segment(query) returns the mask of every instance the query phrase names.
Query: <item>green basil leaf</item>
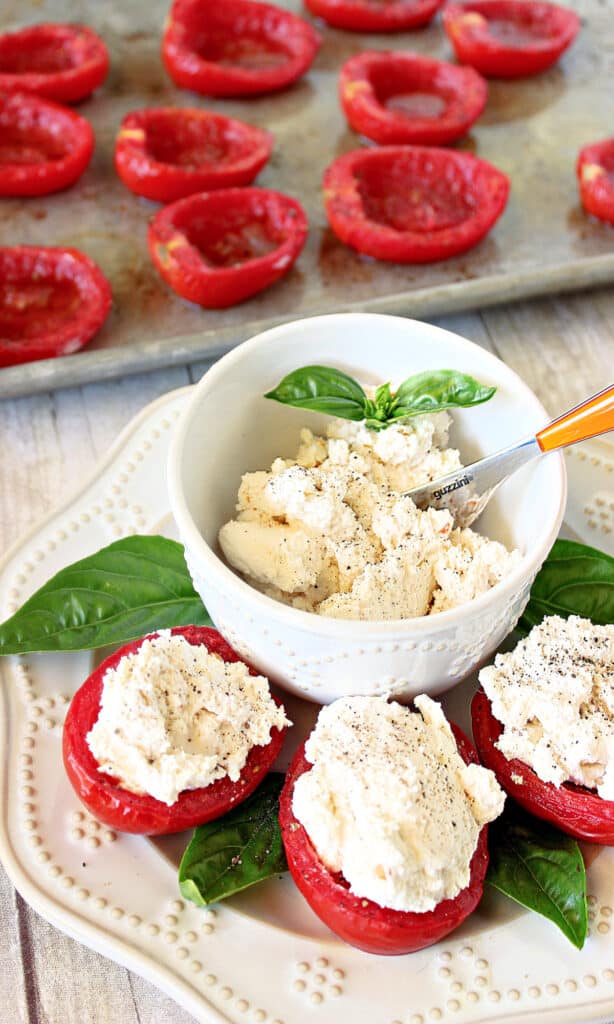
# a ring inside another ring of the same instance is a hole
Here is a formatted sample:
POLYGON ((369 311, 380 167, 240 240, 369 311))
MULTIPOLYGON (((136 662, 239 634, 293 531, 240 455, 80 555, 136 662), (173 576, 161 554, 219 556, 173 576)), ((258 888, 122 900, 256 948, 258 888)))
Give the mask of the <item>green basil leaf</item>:
POLYGON ((392 400, 392 396, 390 383, 386 383, 377 388, 375 394, 375 405, 377 410, 384 414, 388 413, 392 400))
POLYGON ((526 633, 548 615, 567 617, 573 614, 590 619, 594 624, 604 625, 614 622, 614 558, 594 548, 569 540, 557 539, 546 560, 538 573, 531 589, 530 599, 517 627, 521 632, 526 633))
POLYGON ((88 649, 135 639, 155 630, 185 625, 209 625, 211 621, 201 600, 195 591, 185 563, 183 547, 175 541, 154 534, 124 538, 61 570, 23 604, 13 616, 0 625, 0 655, 88 649))
POLYGON ((196 828, 194 835, 183 856, 179 870, 179 887, 184 897, 201 906, 205 906, 228 897, 272 876, 285 872, 287 865, 278 819, 279 807, 279 795, 284 783, 284 774, 270 772, 256 791, 243 803, 220 818, 196 828))
POLYGON ((554 922, 571 942, 580 950, 583 946, 588 932, 586 875, 583 859, 577 842, 550 825, 525 813, 508 799, 503 815, 489 826, 489 841, 490 861, 486 878, 486 882, 525 907, 538 913, 554 922))
POLYGON ((395 394, 392 415, 395 420, 423 413, 435 412, 454 407, 468 407, 488 401, 494 395, 496 388, 481 384, 471 376, 452 370, 426 371, 407 378, 400 386, 395 394))
POLYGON ((361 421, 365 416, 365 406, 367 399, 364 390, 354 379, 342 372, 333 368, 320 366, 307 366, 298 369, 286 376, 275 389, 267 393, 264 397, 288 405, 311 410, 355 421, 361 421))

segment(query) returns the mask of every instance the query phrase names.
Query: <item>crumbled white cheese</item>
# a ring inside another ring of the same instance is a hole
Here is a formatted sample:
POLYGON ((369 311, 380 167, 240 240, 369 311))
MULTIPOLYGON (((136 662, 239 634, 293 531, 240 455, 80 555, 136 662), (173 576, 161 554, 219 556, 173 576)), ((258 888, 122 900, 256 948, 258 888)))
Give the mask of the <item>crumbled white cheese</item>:
POLYGON ((419 714, 397 703, 388 703, 382 698, 358 697, 341 699, 322 709, 305 749, 306 758, 314 766, 296 780, 292 806, 294 815, 304 826, 319 856, 332 872, 341 872, 355 895, 396 910, 422 912, 431 910, 442 900, 456 896, 469 882, 471 861, 482 825, 500 815, 505 797, 492 772, 477 765, 466 765, 457 751, 454 737, 439 705, 423 694, 414 700, 419 714))
POLYGON ((191 645, 180 635, 171 636, 170 631, 162 631, 153 639, 144 641, 136 653, 125 656, 104 675, 99 717, 85 739, 101 770, 115 777, 123 787, 135 793, 146 793, 171 806, 183 790, 204 787, 225 776, 237 782, 252 746, 268 744, 272 727, 281 728, 291 723, 270 696, 268 679, 251 675, 243 662, 227 663, 218 655, 209 653, 204 645, 191 645))
POLYGON ((448 511, 420 510, 402 492, 460 467, 459 452, 446 448, 450 418, 446 412, 422 415, 378 432, 348 420, 333 420, 325 438, 301 430, 301 443, 295 460, 276 458, 270 470, 244 474, 238 493, 238 518, 222 526, 218 540, 229 563, 268 595, 302 609, 334 617, 356 619, 387 619, 410 618, 444 610, 468 602, 498 583, 516 562, 519 555, 469 530, 453 530, 453 519, 448 511))
POLYGON ((549 616, 510 652, 497 655, 494 664, 481 670, 479 680, 492 705, 492 712, 504 728, 496 745, 508 759, 518 759, 531 767, 543 781, 559 785, 568 780, 596 790, 603 799, 614 800, 614 625, 596 626, 584 618, 549 616))

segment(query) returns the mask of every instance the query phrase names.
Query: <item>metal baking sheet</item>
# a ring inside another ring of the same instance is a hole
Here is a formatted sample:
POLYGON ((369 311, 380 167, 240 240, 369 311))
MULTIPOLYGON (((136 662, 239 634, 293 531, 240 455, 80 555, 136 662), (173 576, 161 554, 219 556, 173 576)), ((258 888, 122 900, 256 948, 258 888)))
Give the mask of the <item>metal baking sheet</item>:
MULTIPOLYGON (((263 328, 280 321, 323 312, 356 309, 407 314, 421 318, 513 299, 614 281, 614 229, 587 218, 580 209, 574 170, 576 154, 583 143, 610 135, 614 73, 614 0, 574 0, 584 24, 579 37, 557 66, 539 76, 515 82, 491 82, 487 109, 468 137, 457 145, 494 162, 512 178, 512 190, 507 210, 490 235, 473 251, 443 263, 420 267, 381 263, 354 253, 335 238, 324 218, 320 188, 322 173, 332 158, 362 144, 346 126, 337 102, 337 74, 342 61, 366 48, 402 48, 450 59, 452 51, 438 19, 424 30, 388 36, 345 33, 322 26, 323 44, 312 70, 299 83, 282 93, 247 100, 215 101, 173 88, 158 56, 167 0, 0 0, 0 26, 5 29, 41 20, 86 22, 100 32, 111 50, 112 68, 108 81, 95 96, 78 107, 95 128, 97 144, 93 163, 77 185, 62 194, 27 200, 0 199, 0 243, 76 245, 97 260, 111 282, 114 298, 113 313, 100 333, 83 353, 0 370, 0 398, 109 378, 149 368, 214 357, 263 328), (277 138, 273 158, 257 182, 298 196, 311 219, 309 241, 298 263, 283 281, 242 305, 226 311, 204 311, 171 293, 150 264, 145 240, 147 224, 157 205, 131 195, 115 175, 112 158, 114 139, 123 115, 134 108, 162 104, 203 106, 271 129, 277 138)), ((300 12, 300 0, 278 0, 281 6, 300 12)))

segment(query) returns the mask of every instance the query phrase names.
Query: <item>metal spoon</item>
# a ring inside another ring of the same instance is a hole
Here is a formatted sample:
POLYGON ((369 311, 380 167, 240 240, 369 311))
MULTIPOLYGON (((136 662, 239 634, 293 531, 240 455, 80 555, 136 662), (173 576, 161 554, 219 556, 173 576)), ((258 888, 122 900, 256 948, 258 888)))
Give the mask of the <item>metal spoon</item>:
POLYGON ((468 527, 482 512, 498 486, 519 468, 536 457, 607 432, 614 429, 614 384, 606 388, 551 422, 535 435, 427 484, 406 493, 419 508, 447 509, 453 514, 455 527, 468 527))

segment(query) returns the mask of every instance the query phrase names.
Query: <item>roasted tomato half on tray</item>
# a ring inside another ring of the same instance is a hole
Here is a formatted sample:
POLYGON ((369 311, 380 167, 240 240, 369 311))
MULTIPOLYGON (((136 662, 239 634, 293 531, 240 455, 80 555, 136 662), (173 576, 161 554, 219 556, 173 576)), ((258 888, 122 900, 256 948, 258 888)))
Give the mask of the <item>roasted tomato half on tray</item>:
POLYGON ((107 49, 102 39, 90 29, 83 25, 43 23, 0 35, 0 91, 15 91, 35 93, 52 100, 71 103, 84 99, 103 83, 108 72, 109 60, 107 49))
POLYGON ((352 31, 373 32, 387 32, 402 31, 420 27, 428 23, 442 5, 445 0, 366 0, 305 0, 306 6, 313 14, 322 18, 332 26, 352 31))
POLYGON ((325 173, 323 182, 326 213, 332 229, 341 240, 360 252, 382 260, 411 263, 425 263, 446 259, 470 249, 486 235, 504 210, 509 192, 509 181, 505 174, 487 162, 467 153, 432 147, 408 146, 386 146, 377 148, 356 150, 337 158, 325 173))
POLYGON ((554 64, 574 39, 580 27, 580 20, 572 10, 541 0, 468 0, 448 3, 443 12, 443 23, 459 61, 472 66, 487 77, 516 78, 539 73, 554 64))
POLYGON ((204 110, 167 107, 147 109, 130 113, 123 119, 115 149, 115 166, 120 177, 131 191, 154 201, 171 202, 197 192, 214 189, 249 185, 269 159, 274 139, 270 133, 240 121, 204 110))
POLYGON ((111 308, 111 292, 108 282, 96 264, 84 254, 76 249, 32 246, 0 247, 0 367, 73 353, 87 344, 103 324, 111 308))
POLYGON ((308 22, 286 10, 257 0, 223 0, 219 2, 204 3, 200 0, 174 0, 163 36, 162 57, 168 73, 178 86, 211 96, 244 96, 275 91, 286 87, 303 75, 311 65, 320 44, 320 37, 308 22))
MULTIPOLYGON (((482 826, 469 867, 469 882, 455 897, 443 900, 432 910, 421 912, 396 910, 352 893, 343 874, 331 871, 320 857, 305 828, 293 813, 293 798, 297 780, 314 767, 306 757, 304 743, 298 750, 290 766, 280 798, 280 825, 289 868, 296 885, 313 910, 332 931, 345 941, 369 953, 393 955, 410 953, 433 944, 458 927, 476 907, 482 896, 485 876, 488 864, 487 826, 482 826)), ((460 729, 451 725, 461 758, 468 764, 479 764, 476 753, 460 729)))
POLYGON ((501 786, 518 804, 537 817, 549 821, 565 832, 577 838, 604 845, 614 845, 614 803, 599 796, 595 791, 567 782, 560 786, 542 780, 532 768, 519 759, 509 759, 495 746, 503 730, 502 724, 493 716, 490 700, 480 688, 473 698, 471 710, 473 735, 482 763, 494 772, 501 786))
POLYGON ((94 134, 88 121, 71 110, 35 95, 0 92, 0 196, 36 196, 56 192, 73 184, 83 173, 89 164, 94 148, 94 134))
POLYGON ((354 130, 381 144, 400 144, 404 143, 438 145, 450 142, 465 134, 484 109, 487 99, 488 84, 473 68, 461 67, 410 52, 367 51, 349 59, 342 67, 339 82, 340 101, 348 122, 354 130))
MULTIPOLYGON (((273 764, 283 744, 285 728, 272 727, 267 745, 252 746, 236 782, 227 773, 204 787, 182 790, 175 801, 169 804, 145 792, 132 792, 100 767, 86 739, 100 716, 105 672, 116 669, 123 658, 135 657, 145 642, 156 638, 156 633, 123 647, 108 658, 90 675, 74 696, 66 717, 63 734, 63 759, 68 776, 79 798, 97 819, 108 826, 125 832, 157 835, 181 831, 217 818, 249 796, 257 787, 273 764)), ((227 664, 244 663, 215 629, 191 626, 171 629, 172 637, 182 636, 190 646, 206 648, 207 653, 215 655, 227 664)), ((273 697, 275 707, 283 709, 279 701, 273 697)), ((256 672, 247 666, 250 676, 257 676, 256 672)))
POLYGON ((588 145, 580 151, 577 163, 577 173, 582 204, 585 211, 614 226, 614 137, 588 145))
POLYGON ((276 191, 254 188, 238 188, 195 194, 168 206, 158 212, 150 224, 148 240, 151 257, 160 274, 180 296, 208 308, 223 308, 241 302, 272 284, 288 272, 302 250, 307 234, 307 218, 300 204, 294 199, 276 191))

